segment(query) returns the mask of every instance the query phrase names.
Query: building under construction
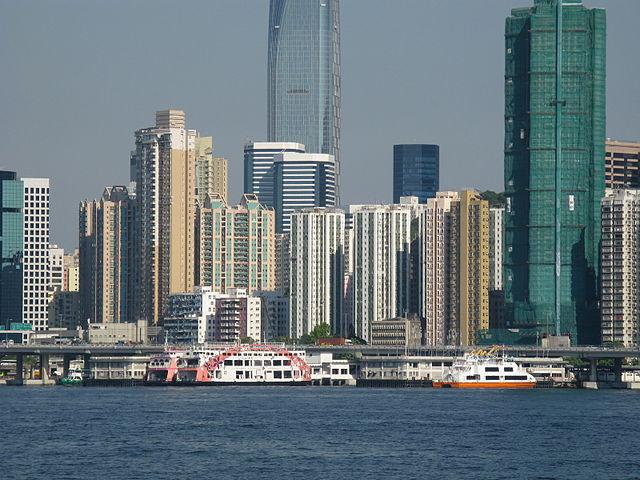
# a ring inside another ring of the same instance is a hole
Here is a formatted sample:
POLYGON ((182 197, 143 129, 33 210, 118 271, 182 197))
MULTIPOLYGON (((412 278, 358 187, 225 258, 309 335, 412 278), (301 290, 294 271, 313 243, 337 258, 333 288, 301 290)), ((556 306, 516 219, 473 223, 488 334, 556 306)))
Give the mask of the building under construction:
POLYGON ((504 175, 507 204, 505 215, 505 250, 504 271, 506 327, 530 338, 546 334, 569 334, 574 345, 599 343, 598 283, 600 227, 600 200, 604 193, 605 91, 606 18, 604 9, 587 8, 578 0, 534 0, 533 7, 513 9, 505 27, 505 152, 504 175))

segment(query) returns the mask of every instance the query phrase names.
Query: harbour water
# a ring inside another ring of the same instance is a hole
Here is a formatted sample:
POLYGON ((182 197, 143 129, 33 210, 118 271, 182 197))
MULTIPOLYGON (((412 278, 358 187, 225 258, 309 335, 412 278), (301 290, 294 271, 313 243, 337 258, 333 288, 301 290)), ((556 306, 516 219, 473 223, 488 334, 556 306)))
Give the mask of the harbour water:
POLYGON ((2 458, 2 479, 253 479, 459 479, 560 479, 565 478, 640 479, 640 456, 636 447, 640 428, 640 393, 633 391, 536 390, 520 391, 472 391, 421 389, 369 389, 317 387, 105 388, 58 387, 52 388, 0 387, 2 458))

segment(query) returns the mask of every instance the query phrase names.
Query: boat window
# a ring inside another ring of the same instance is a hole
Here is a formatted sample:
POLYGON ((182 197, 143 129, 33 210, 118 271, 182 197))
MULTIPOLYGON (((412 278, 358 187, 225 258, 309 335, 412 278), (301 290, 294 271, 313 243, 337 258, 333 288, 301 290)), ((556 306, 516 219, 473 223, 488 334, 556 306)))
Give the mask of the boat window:
POLYGON ((528 379, 526 375, 507 375, 506 377, 505 375, 505 380, 526 380, 528 379))
POLYGON ((442 366, 442 362, 432 362, 432 366, 442 366))
POLYGON ((485 367, 485 372, 499 372, 499 367, 485 367))
POLYGON ((285 366, 287 366, 291 365, 291 361, 287 359, 286 359, 284 360, 283 361, 283 365, 285 366))
POLYGON ((251 362, 251 360, 245 360, 244 363, 245 366, 250 366, 251 362))
POLYGON ((498 380, 501 378, 498 376, 489 376, 489 375, 485 377, 487 381, 492 380, 498 380))
POLYGON ((262 360, 254 360, 254 366, 262 366, 262 360))
POLYGON ((271 366, 271 360, 264 360, 264 366, 271 366))
POLYGON ((241 360, 235 360, 234 363, 235 366, 241 366, 243 365, 243 361, 241 360))
POLYGON ((292 372, 290 371, 286 371, 282 372, 284 373, 284 378, 292 378, 292 372))
POLYGON ((282 377, 282 371, 274 371, 273 373, 274 379, 281 379, 282 377))
POLYGON ((465 378, 468 380, 475 380, 477 379, 476 375, 469 375, 465 378))
POLYGON ((282 361, 280 360, 273 360, 273 366, 280 366, 282 365, 282 361))
POLYGON ((453 362, 447 361, 442 363, 444 364, 442 365, 447 366, 452 366, 453 362))
POLYGON ((504 367, 504 371, 507 372, 513 372, 513 367, 504 367))

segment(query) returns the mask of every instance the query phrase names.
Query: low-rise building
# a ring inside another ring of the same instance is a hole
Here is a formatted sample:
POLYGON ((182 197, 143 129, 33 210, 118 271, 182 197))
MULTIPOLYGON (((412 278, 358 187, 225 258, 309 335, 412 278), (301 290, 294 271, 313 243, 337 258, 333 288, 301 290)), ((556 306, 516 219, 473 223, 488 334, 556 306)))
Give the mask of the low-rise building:
POLYGON ((370 345, 377 345, 418 346, 422 344, 423 330, 420 319, 414 317, 410 319, 404 318, 399 318, 387 319, 371 323, 371 336, 370 345))
POLYGON ((97 344, 114 344, 119 342, 128 343, 147 343, 147 321, 141 320, 136 323, 90 323, 85 333, 85 339, 88 343, 97 344))

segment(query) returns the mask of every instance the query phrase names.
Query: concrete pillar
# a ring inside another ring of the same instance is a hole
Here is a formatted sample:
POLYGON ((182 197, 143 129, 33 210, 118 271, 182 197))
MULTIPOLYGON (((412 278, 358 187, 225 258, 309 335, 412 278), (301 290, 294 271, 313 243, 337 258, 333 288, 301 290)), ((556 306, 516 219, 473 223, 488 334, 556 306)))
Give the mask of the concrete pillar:
POLYGON ((70 367, 70 362, 72 358, 72 355, 68 354, 64 354, 63 357, 63 370, 62 375, 66 377, 69 373, 70 367))
POLYGON ((91 354, 90 353, 87 353, 83 354, 83 363, 84 363, 83 367, 83 371, 86 378, 91 378, 91 374, 90 363, 91 354))
POLYGON ((593 382, 597 382, 597 359, 590 359, 590 372, 589 381, 593 382))
POLYGON ((41 354, 40 357, 40 377, 43 384, 48 382, 49 378, 49 364, 50 356, 47 354, 41 354))
POLYGON ((16 355, 16 382, 20 384, 22 384, 24 380, 24 354, 20 353, 16 355))
POLYGON ((622 358, 615 358, 614 361, 614 374, 615 380, 613 380, 617 383, 621 383, 622 381, 622 358))

